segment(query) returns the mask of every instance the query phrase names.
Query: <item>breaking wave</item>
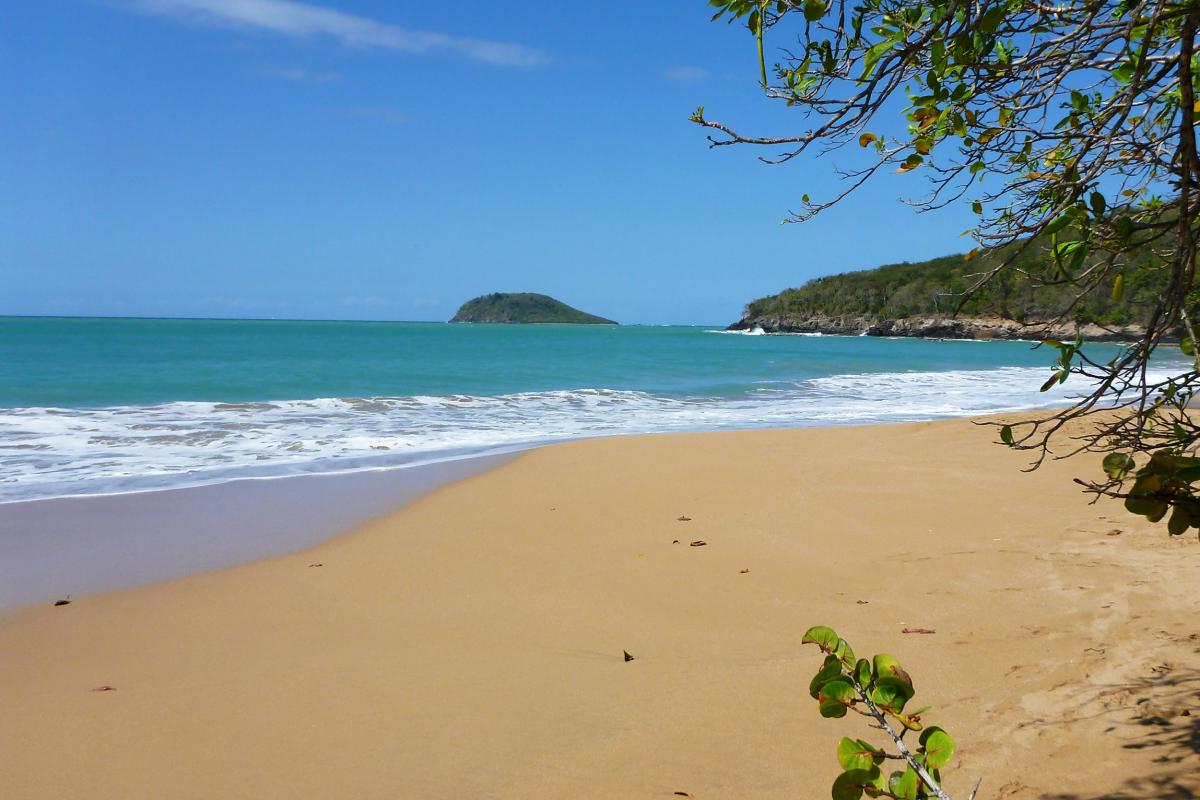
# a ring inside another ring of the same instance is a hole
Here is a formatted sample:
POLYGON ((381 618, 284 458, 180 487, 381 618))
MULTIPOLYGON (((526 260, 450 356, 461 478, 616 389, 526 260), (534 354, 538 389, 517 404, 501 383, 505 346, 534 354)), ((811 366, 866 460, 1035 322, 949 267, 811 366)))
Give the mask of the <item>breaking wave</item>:
POLYGON ((220 482, 234 479, 395 467, 513 449, 565 439, 619 434, 915 421, 1061 405, 1072 393, 1071 383, 1042 394, 1037 389, 1046 373, 1044 368, 1008 367, 982 370, 842 374, 797 381, 764 382, 734 397, 675 397, 637 391, 585 389, 474 396, 357 397, 241 403, 182 402, 101 408, 0 408, 0 502, 70 495, 117 493, 220 482))

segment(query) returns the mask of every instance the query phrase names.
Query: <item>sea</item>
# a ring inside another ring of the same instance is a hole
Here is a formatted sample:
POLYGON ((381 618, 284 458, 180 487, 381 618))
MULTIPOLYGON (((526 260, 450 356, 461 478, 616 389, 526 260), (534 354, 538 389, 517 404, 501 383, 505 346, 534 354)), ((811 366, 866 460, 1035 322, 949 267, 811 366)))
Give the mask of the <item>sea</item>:
MULTIPOLYGON (((729 333, 714 327, 443 324, 439 323, 0 317, 0 502, 146 491, 260 478, 387 469, 511 451, 560 440, 609 435, 915 421, 1057 406, 1088 387, 1071 381, 1041 393, 1054 353, 1037 343, 729 333)), ((1165 358, 1155 369, 1186 370, 1182 359, 1165 358)), ((1117 350, 1116 345, 1089 345, 1094 355, 1117 350)))

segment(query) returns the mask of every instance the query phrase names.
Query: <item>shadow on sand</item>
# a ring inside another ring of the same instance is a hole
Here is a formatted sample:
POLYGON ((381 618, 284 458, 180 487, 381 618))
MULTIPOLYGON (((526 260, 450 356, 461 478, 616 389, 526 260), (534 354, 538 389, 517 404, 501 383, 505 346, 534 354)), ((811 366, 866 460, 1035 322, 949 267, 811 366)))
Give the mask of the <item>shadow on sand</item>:
POLYGON ((1042 795, 1042 800, 1194 800, 1200 796, 1200 668, 1164 668, 1157 669, 1154 675, 1124 684, 1103 687, 1102 693, 1110 696, 1117 694, 1128 698, 1126 708, 1133 709, 1130 718, 1113 724, 1107 731, 1128 739, 1123 748, 1145 751, 1156 768, 1152 774, 1131 778, 1101 794, 1063 792, 1042 795))

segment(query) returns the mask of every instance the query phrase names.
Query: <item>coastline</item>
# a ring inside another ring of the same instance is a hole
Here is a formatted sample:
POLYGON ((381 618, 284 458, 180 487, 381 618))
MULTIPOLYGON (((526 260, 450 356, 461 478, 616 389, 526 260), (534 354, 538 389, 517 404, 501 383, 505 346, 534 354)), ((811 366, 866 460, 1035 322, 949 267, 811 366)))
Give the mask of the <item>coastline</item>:
POLYGON ((862 652, 892 651, 915 677, 919 700, 960 742, 947 787, 959 797, 983 776, 982 796, 1057 798, 1188 796, 1197 791, 1195 617, 1199 605, 1183 590, 1200 576, 1194 542, 1176 540, 1114 505, 1089 506, 1068 478, 1096 467, 1075 459, 1025 475, 1022 456, 989 444, 993 433, 965 419, 939 422, 599 438, 566 442, 524 452, 501 466, 441 487, 351 533, 302 551, 191 577, 0 615, 0 686, 7 687, 0 783, 11 798, 232 797, 672 797, 787 797, 824 792, 835 774, 837 737, 869 735, 856 721, 822 721, 804 689, 820 658, 798 640, 809 624, 832 624, 862 652), (933 628, 934 636, 902 635, 905 625, 933 628))
MULTIPOLYGON (((727 331, 762 331, 769 334, 811 334, 892 338, 915 338, 941 340, 1008 341, 1025 341, 1036 342, 1048 338, 1071 340, 1078 334, 1085 343, 1127 344, 1140 341, 1146 332, 1144 326, 1130 324, 1108 327, 1095 323, 1078 324, 1052 320, 1040 320, 1024 322, 998 316, 986 317, 919 315, 891 318, 860 314, 831 315, 818 313, 798 313, 787 315, 744 316, 726 327, 727 331)), ((1174 330, 1162 338, 1163 343, 1179 343, 1182 331, 1174 330)))
POLYGON ((512 451, 403 466, 352 471, 237 479, 210 484, 99 495, 64 497, 0 503, 0 615, 23 606, 123 589, 234 566, 302 550, 349 532, 371 519, 386 514, 439 487, 498 466, 516 455, 512 451))

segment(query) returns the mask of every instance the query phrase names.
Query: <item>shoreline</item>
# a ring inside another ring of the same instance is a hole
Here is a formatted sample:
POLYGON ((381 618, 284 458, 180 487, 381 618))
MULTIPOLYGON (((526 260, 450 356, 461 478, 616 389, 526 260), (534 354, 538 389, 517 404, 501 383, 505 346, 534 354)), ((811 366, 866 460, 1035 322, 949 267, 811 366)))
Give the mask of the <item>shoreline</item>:
POLYGON ((452 798, 763 797, 823 794, 838 770, 834 752, 842 735, 875 737, 856 720, 822 721, 804 690, 821 657, 798 640, 810 624, 830 624, 862 653, 892 652, 912 674, 928 722, 945 726, 959 742, 946 787, 959 798, 982 776, 988 797, 1063 800, 1065 774, 1072 800, 1194 796, 1200 789, 1200 755, 1194 747, 1198 602, 1185 591, 1200 575, 1194 547, 1112 505, 1091 506, 1068 480, 1097 466, 1077 459, 1023 474, 1024 457, 989 443, 993 432, 961 419, 937 422, 596 438, 543 447, 432 492, 321 545, 231 568, 0 616, 0 687, 7 687, 0 784, 14 800, 151 797, 452 798), (903 635, 906 625, 936 630, 932 635, 903 635))
MULTIPOLYGON (((879 338, 913 338, 939 340, 1014 341, 1039 341, 1050 338, 1072 341, 1077 334, 1085 343, 1130 344, 1141 340, 1145 333, 1144 327, 1135 324, 1107 325, 1091 322, 1081 324, 1050 319, 1042 319, 1025 322, 998 316, 966 316, 922 314, 903 317, 881 317, 871 314, 845 314, 801 313, 754 316, 744 316, 724 329, 731 332, 762 330, 768 334, 799 333, 820 333, 824 335, 867 336, 879 338)), ((1164 344, 1178 344, 1183 333, 1177 329, 1170 332, 1161 340, 1164 344)))
POLYGON ((210 484, 93 495, 58 497, 0 503, 0 616, 34 604, 128 589, 294 553, 348 533, 372 519, 394 511, 439 487, 499 466, 520 454, 516 450, 404 466, 335 472, 235 479, 210 484))
POLYGON ((410 464, 322 472, 228 478, 217 482, 82 495, 71 495, 0 502, 0 617, 56 600, 127 590, 299 553, 354 533, 373 520, 401 511, 405 506, 437 490, 500 467, 526 453, 591 440, 748 433, 892 427, 958 421, 973 421, 1037 413, 1035 408, 977 416, 879 422, 846 421, 779 428, 745 428, 626 433, 565 438, 511 446, 492 451, 410 464))

